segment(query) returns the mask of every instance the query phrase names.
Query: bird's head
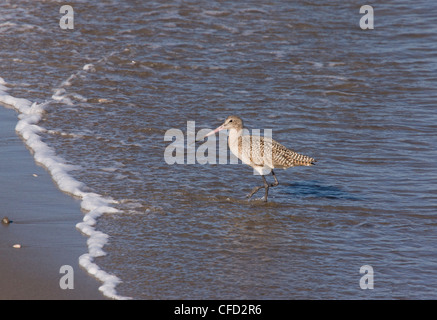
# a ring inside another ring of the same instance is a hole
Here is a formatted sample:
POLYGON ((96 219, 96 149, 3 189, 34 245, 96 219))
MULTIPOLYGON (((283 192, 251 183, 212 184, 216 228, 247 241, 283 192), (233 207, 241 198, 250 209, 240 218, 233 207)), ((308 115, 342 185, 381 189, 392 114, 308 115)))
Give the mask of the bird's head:
POLYGON ((222 125, 208 133, 205 137, 209 136, 218 132, 222 130, 228 130, 235 129, 238 131, 242 129, 243 129, 243 122, 241 118, 237 116, 231 115, 233 116, 228 116, 227 118, 222 125))

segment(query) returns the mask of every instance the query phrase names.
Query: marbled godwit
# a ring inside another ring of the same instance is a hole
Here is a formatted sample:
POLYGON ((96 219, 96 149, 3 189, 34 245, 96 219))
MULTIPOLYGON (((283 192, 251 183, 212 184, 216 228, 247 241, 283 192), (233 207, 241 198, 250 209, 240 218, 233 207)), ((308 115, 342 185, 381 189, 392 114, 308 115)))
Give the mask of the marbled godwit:
POLYGON ((243 135, 243 120, 237 116, 229 116, 222 125, 209 133, 205 137, 216 133, 222 130, 229 130, 228 144, 232 153, 244 163, 250 166, 260 174, 264 183, 262 186, 256 187, 246 197, 251 198, 259 189, 264 188, 265 192, 264 202, 267 202, 268 193, 269 187, 276 187, 279 183, 273 170, 279 168, 286 169, 295 166, 308 166, 313 165, 316 160, 308 156, 299 154, 287 148, 271 138, 251 135, 243 135), (269 184, 264 176, 269 174, 271 172, 276 182, 269 184))

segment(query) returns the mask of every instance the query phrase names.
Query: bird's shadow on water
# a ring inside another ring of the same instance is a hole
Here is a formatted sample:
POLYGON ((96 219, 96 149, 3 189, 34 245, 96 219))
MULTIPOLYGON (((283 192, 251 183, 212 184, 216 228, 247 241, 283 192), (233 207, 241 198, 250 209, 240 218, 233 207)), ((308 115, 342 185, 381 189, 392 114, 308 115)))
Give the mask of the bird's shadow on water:
POLYGON ((304 199, 306 198, 317 199, 348 200, 363 200, 363 199, 354 194, 351 193, 336 186, 324 184, 318 181, 302 181, 304 182, 282 183, 283 190, 281 192, 294 197, 304 199))

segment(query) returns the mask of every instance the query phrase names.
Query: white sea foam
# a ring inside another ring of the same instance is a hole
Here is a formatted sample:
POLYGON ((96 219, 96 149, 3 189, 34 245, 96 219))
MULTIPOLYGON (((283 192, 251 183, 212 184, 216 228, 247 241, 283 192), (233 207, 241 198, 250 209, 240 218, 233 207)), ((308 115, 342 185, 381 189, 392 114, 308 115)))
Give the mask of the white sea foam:
POLYGON ((92 64, 87 64, 83 66, 83 70, 86 71, 95 72, 96 70, 94 65, 92 64))
MULTIPOLYGON (((98 194, 84 191, 84 184, 73 178, 68 172, 77 169, 77 167, 66 163, 66 161, 57 155, 52 148, 42 141, 40 134, 47 131, 45 129, 37 125, 41 120, 46 103, 36 104, 26 99, 16 98, 7 94, 7 83, 0 76, 0 102, 11 106, 19 112, 19 120, 16 126, 16 130, 22 137, 25 141, 26 145, 34 152, 34 157, 37 162, 46 167, 59 188, 63 191, 81 199, 81 209, 86 212, 82 221, 76 225, 77 229, 89 237, 87 243, 89 252, 82 255, 79 259, 79 264, 83 267, 92 275, 104 283, 98 288, 105 296, 115 299, 129 299, 129 298, 118 295, 115 289, 116 285, 122 281, 119 278, 106 272, 93 262, 94 258, 102 256, 106 254, 103 249, 108 240, 109 236, 95 229, 96 219, 103 214, 119 212, 112 205, 116 203, 113 199, 106 198, 98 194)), ((55 99, 64 95, 65 91, 60 90, 55 92, 53 99, 55 99)), ((63 98, 58 100, 66 102, 63 98)))

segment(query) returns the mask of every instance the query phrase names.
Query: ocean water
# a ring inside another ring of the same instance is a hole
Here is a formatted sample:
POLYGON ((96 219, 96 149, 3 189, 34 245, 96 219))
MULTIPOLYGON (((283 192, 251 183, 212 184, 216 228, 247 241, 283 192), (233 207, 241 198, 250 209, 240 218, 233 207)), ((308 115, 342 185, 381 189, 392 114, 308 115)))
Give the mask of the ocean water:
POLYGON ((74 29, 60 29, 62 1, 2 0, 0 6, 0 102, 15 108, 21 115, 16 129, 34 154, 36 161, 46 167, 61 190, 81 199, 84 220, 75 225, 90 248, 81 258, 80 265, 102 281, 101 291, 110 298, 159 299, 437 299, 437 102, 437 28, 434 21, 437 4, 433 1, 398 1, 374 5, 374 30, 360 28, 362 2, 276 1, 120 1, 68 1, 74 10, 74 29), (268 204, 256 199, 248 201, 244 196, 263 181, 243 164, 200 163, 202 143, 189 146, 189 122, 194 121, 196 130, 217 128, 230 113, 240 115, 248 128, 272 129, 273 138, 288 147, 317 159, 317 166, 275 171, 280 184, 270 190, 268 204), (361 267, 369 264, 374 270, 374 289, 360 289, 361 267), (167 163, 165 153, 171 145, 184 146, 184 163, 167 163), (168 137, 169 129, 180 130, 183 139, 168 137))

